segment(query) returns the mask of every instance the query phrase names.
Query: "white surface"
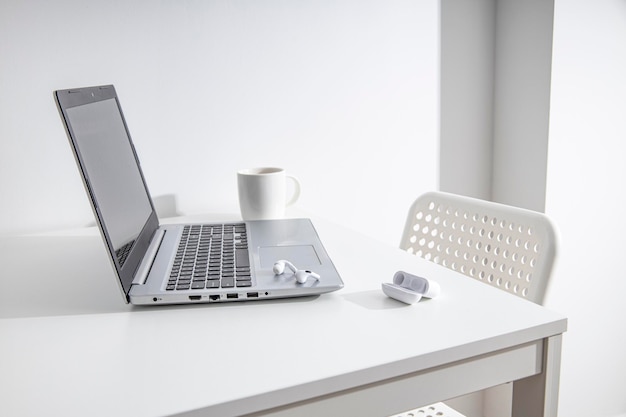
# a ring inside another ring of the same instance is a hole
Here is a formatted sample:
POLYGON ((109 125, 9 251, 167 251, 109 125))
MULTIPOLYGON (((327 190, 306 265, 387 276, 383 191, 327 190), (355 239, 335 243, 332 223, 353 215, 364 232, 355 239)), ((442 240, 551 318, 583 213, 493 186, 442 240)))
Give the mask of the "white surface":
POLYGON ((546 305, 567 315, 571 326, 564 338, 560 409, 563 416, 571 417, 602 416, 625 416, 626 400, 624 394, 626 382, 626 320, 624 251, 626 192, 626 165, 623 160, 626 155, 626 83, 623 78, 626 73, 626 2, 622 0, 604 0, 591 2, 583 0, 556 0, 552 95, 546 211, 559 226, 561 238, 561 254, 557 263, 546 305), (591 297, 588 289, 589 283, 596 289, 591 297))
MULTIPOLYGON (((564 332, 567 323, 562 316, 438 266, 314 218, 319 233, 346 284, 344 290, 318 297, 268 302, 141 308, 124 305, 98 236, 82 236, 2 238, 0 251, 11 250, 11 261, 3 270, 12 278, 0 297, 0 334, 4 335, 0 350, 1 415, 26 416, 61 413, 66 416, 148 416, 174 414, 200 408, 212 415, 235 415, 286 402, 300 400, 425 369, 564 332), (442 296, 409 306, 390 299, 381 292, 379 283, 390 280, 398 269, 435 279, 441 284, 442 296), (19 266, 24 258, 32 259, 25 272, 19 272, 19 266), (79 261, 73 269, 68 260, 71 252, 79 261), (56 290, 52 282, 58 279, 60 283, 56 290)), ((430 396, 448 388, 435 386, 430 396)), ((416 395, 416 402, 432 399, 416 395)))

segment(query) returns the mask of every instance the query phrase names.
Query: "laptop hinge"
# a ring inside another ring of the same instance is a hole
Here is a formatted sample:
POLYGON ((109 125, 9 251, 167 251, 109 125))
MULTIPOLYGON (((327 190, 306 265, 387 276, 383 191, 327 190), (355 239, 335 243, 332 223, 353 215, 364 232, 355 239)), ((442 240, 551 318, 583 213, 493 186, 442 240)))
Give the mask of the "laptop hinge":
POLYGON ((166 230, 158 229, 155 233, 147 251, 144 257, 135 274, 135 277, 132 282, 133 285, 141 285, 145 284, 145 282, 151 269, 152 265, 162 241, 166 230))

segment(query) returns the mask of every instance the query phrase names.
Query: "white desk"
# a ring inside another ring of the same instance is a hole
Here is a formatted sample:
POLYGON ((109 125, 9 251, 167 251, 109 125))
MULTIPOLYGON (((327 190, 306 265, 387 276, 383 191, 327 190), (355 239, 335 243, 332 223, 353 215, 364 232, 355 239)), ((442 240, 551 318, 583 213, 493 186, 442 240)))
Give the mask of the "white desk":
POLYGON ((329 223, 313 219, 319 233, 344 280, 344 290, 314 298, 225 304, 138 308, 124 304, 98 235, 0 238, 2 292, 0 302, 0 416, 151 416, 174 415, 197 416, 232 416, 253 413, 276 416, 360 415, 380 417, 513 380, 516 416, 556 416, 562 332, 566 331, 566 318, 551 311, 329 223), (379 287, 399 269, 438 280, 442 288, 442 297, 407 306, 385 297, 379 287), (24 271, 19 267, 26 260, 24 271))

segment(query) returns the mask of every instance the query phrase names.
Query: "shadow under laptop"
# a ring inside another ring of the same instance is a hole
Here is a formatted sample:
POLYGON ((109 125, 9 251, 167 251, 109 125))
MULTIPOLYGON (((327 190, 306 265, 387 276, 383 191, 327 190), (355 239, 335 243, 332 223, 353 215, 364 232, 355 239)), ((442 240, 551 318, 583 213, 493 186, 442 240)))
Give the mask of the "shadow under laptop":
POLYGON ((144 306, 134 306, 126 304, 100 236, 21 236, 0 238, 0 251, 2 258, 2 289, 0 293, 0 318, 35 317, 113 313, 133 311, 137 312, 167 309, 221 308, 237 305, 247 305, 287 303, 306 303, 314 300, 320 296, 310 296, 284 299, 217 303, 205 303, 178 305, 144 306))

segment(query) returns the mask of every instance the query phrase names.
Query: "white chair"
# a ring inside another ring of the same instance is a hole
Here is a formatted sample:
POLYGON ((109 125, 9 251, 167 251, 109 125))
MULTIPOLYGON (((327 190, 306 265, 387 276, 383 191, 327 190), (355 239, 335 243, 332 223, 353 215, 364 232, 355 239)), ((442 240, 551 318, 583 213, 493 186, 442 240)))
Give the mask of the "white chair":
MULTIPOLYGON (((537 303, 542 304, 556 254, 556 233, 550 219, 541 213, 473 198, 440 192, 429 192, 419 197, 410 208, 400 246, 404 250, 485 283, 537 303)), ((416 409, 397 415, 404 417, 465 417, 442 402, 433 405, 416 409)))

